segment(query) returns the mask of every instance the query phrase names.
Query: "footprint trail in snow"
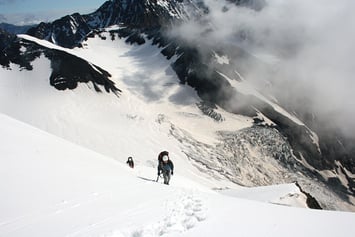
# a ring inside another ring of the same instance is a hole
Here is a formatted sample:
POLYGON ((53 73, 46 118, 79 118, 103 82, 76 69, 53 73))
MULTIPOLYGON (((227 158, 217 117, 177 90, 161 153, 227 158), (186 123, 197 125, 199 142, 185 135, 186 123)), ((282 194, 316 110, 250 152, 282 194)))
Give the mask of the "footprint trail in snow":
POLYGON ((164 219, 156 223, 145 226, 139 229, 132 232, 129 236, 132 237, 150 237, 164 236, 170 233, 177 232, 179 233, 184 232, 196 226, 200 222, 206 220, 206 211, 201 199, 198 198, 193 195, 185 195, 184 195, 173 202, 167 203, 167 214, 164 219))

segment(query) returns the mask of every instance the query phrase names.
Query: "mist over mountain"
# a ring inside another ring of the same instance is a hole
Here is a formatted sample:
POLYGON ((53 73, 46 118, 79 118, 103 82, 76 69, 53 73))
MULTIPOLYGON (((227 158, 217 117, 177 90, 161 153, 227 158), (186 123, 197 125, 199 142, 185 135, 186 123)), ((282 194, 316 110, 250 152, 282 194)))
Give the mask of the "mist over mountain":
MULTIPOLYGON (((258 10, 246 7, 240 7, 221 1, 204 1, 206 6, 210 10, 201 19, 181 25, 170 32, 174 37, 181 38, 199 50, 199 54, 208 59, 211 48, 219 48, 222 55, 228 55, 229 63, 233 61, 234 65, 229 71, 238 70, 238 79, 247 80, 261 93, 282 106, 302 120, 310 129, 316 132, 319 136, 322 153, 320 156, 310 150, 312 158, 307 160, 311 163, 317 158, 325 166, 329 166, 321 160, 341 160, 345 163, 349 164, 348 169, 353 170, 354 165, 352 156, 354 140, 354 107, 353 102, 350 98, 354 88, 352 57, 351 50, 354 33, 344 21, 353 23, 351 10, 353 3, 342 1, 335 3, 331 1, 314 1, 310 3, 306 1, 268 1, 258 10)), ((241 101, 229 100, 228 106, 236 110, 244 109, 244 104, 249 105, 253 103, 253 98, 241 101)), ((291 139, 296 133, 293 128, 291 133, 285 135, 291 139)), ((267 108, 259 105, 260 109, 264 114, 267 108)), ((278 120, 280 126, 290 126, 278 120)), ((304 138, 299 137, 294 137, 298 142, 304 138)), ((210 68, 216 65, 208 64, 210 68)))
MULTIPOLYGON (((216 125, 229 123, 225 113, 241 116, 251 122, 249 126, 237 127, 218 131, 218 145, 207 144, 190 137, 189 131, 174 129, 170 131, 173 137, 182 144, 187 157, 201 166, 218 173, 223 168, 222 176, 239 184, 253 186, 298 181, 305 190, 315 196, 324 208, 341 209, 335 203, 339 201, 353 207, 355 190, 354 174, 355 160, 354 102, 351 98, 354 87, 352 57, 355 28, 342 23, 353 23, 352 2, 346 0, 336 1, 272 1, 252 0, 246 1, 184 0, 113 0, 106 2, 93 13, 83 15, 76 13, 48 23, 41 23, 27 31, 28 35, 50 42, 49 46, 27 37, 18 37, 4 31, 0 31, 0 61, 4 68, 13 70, 13 64, 19 65, 22 69, 33 70, 33 63, 44 55, 50 62, 51 73, 48 77, 51 86, 60 90, 75 89, 81 84, 93 85, 95 91, 114 93, 119 100, 120 93, 125 93, 125 89, 120 87, 120 82, 129 83, 127 77, 117 80, 117 76, 105 68, 106 61, 89 62, 84 56, 75 55, 76 50, 85 50, 93 40, 100 39, 103 43, 124 41, 133 47, 155 46, 168 62, 181 87, 188 86, 196 91, 201 101, 190 103, 216 125), (324 197, 329 194, 331 201, 324 197)), ((159 94, 147 89, 151 88, 149 76, 143 71, 137 75, 146 85, 146 90, 135 91, 146 99, 159 98, 159 94)), ((138 54, 133 57, 138 61, 143 59, 138 54)), ((163 122, 165 118, 160 116, 158 121, 163 122)), ((119 60, 113 64, 121 65, 119 60)), ((176 98, 179 94, 170 96, 176 98)))
POLYGON ((0 29, 2 29, 8 32, 15 34, 21 34, 25 33, 32 27, 34 27, 34 25, 28 25, 22 26, 18 26, 6 23, 0 23, 0 29))

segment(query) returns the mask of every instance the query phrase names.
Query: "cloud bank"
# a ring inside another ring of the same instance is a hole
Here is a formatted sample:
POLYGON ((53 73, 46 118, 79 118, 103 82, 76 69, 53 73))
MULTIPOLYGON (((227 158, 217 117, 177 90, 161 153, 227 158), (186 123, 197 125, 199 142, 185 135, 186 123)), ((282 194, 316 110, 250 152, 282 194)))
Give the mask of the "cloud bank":
POLYGON ((256 64, 250 63, 247 70, 243 71, 245 78, 257 84, 268 80, 273 87, 264 88, 264 93, 271 93, 288 107, 304 113, 307 110, 312 112, 328 126, 338 126, 349 135, 355 136, 355 62, 354 58, 355 50, 355 14, 353 14, 355 7, 355 1, 349 0, 311 0, 268 0, 265 7, 258 11, 245 7, 238 7, 225 1, 204 0, 210 12, 202 20, 192 21, 178 28, 173 34, 183 36, 185 40, 192 44, 205 44, 205 50, 209 50, 209 46, 219 44, 233 44, 245 50, 268 67, 260 67, 256 64))
POLYGON ((4 15, 0 14, 0 22, 4 22, 8 20, 7 19, 4 15))

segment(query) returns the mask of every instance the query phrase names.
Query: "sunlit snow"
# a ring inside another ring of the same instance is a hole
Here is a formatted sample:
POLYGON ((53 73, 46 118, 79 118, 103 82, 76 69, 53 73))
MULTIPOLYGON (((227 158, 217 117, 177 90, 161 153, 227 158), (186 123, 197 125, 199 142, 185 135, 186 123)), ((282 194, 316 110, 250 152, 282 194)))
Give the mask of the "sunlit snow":
POLYGON ((112 94, 98 93, 88 84, 80 84, 76 90, 59 91, 49 85, 50 61, 43 56, 33 62, 33 71, 20 71, 17 66, 11 64, 12 70, 0 69, 0 151, 1 155, 0 178, 0 236, 104 236, 108 237, 135 236, 290 236, 352 236, 354 229, 355 213, 318 211, 305 208, 305 196, 292 184, 253 188, 241 187, 224 179, 212 177, 198 169, 187 157, 180 144, 169 132, 174 129, 185 131, 199 141, 213 145, 217 139, 216 131, 235 130, 251 126, 250 118, 230 114, 220 109, 219 111, 227 121, 218 124, 204 114, 194 105, 200 101, 193 88, 180 85, 167 60, 160 54, 159 49, 148 43, 142 46, 128 45, 122 40, 102 40, 97 37, 89 40, 84 47, 70 50, 27 36, 20 36, 42 45, 71 53, 107 70, 112 74, 112 79, 122 91, 119 98, 112 94), (168 150, 176 168, 169 186, 156 181, 157 154, 163 150, 168 150), (125 163, 128 156, 133 156, 136 165, 134 169, 129 168, 125 163))

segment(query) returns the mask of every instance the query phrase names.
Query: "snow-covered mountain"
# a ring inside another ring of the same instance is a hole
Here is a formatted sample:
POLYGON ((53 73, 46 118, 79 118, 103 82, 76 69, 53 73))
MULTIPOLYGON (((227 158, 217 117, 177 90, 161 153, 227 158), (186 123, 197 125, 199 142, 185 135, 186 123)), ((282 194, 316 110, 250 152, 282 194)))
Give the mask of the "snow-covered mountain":
POLYGON ((181 21, 189 17, 186 7, 188 5, 189 9, 195 6, 189 1, 183 3, 179 0, 173 0, 169 1, 161 0, 154 1, 146 0, 114 0, 112 1, 107 1, 96 11, 90 14, 84 15, 77 13, 66 16, 51 23, 42 23, 28 31, 29 34, 38 38, 47 40, 62 46, 72 48, 80 45, 83 40, 90 32, 113 25, 122 24, 133 30, 140 32, 150 32, 158 30, 163 26, 169 25, 176 21, 181 21))
MULTIPOLYGON (((329 236, 350 236, 354 231, 353 223, 355 214, 348 212, 325 211, 305 209, 305 197, 294 184, 255 188, 243 188, 226 181, 213 181, 207 174, 199 173, 183 155, 173 152, 176 171, 169 186, 156 182, 156 159, 150 156, 150 148, 157 148, 154 138, 140 144, 139 150, 136 146, 129 147, 136 163, 134 170, 123 164, 125 159, 123 150, 116 156, 116 160, 52 135, 4 115, 0 113, 0 135, 1 147, 0 186, 2 195, 0 197, 0 236, 104 236, 108 237, 125 236, 214 236, 218 235, 231 236, 242 234, 248 236, 257 236, 268 234, 275 236, 312 236, 316 235, 329 236), (217 185, 227 185, 232 189, 216 191, 210 190, 217 185), (344 225, 348 228, 338 228, 344 225)), ((120 125, 132 127, 132 122, 137 124, 147 122, 130 118, 120 125)), ((86 95, 98 96, 85 88, 76 94, 86 95)), ((141 136, 146 136, 146 130, 134 131, 141 136)), ((161 133, 155 138, 166 139, 165 134, 161 133)), ((39 91, 47 89, 37 85, 36 89, 39 91)), ((68 127, 63 123, 58 123, 64 130, 68 127)), ((171 143, 165 147, 173 148, 175 144, 171 143)), ((133 139, 126 132, 126 139, 133 139)), ((124 148, 118 141, 117 146, 124 148)), ((127 141, 126 145, 135 145, 127 141)))
MULTIPOLYGON (((248 68, 244 61, 258 62, 258 59, 242 48, 231 45, 211 44, 202 41, 192 46, 186 39, 171 33, 171 29, 189 20, 196 21, 209 12, 203 1, 153 0, 138 1, 132 0, 114 0, 105 2, 95 13, 85 15, 75 14, 61 18, 51 23, 42 23, 28 31, 27 35, 16 36, 3 31, 0 32, 0 62, 3 67, 0 71, 0 112, 122 162, 129 154, 143 160, 145 165, 151 164, 159 151, 167 149, 182 160, 186 160, 199 170, 190 173, 193 177, 202 172, 214 180, 229 180, 240 185, 255 186, 297 182, 305 192, 316 198, 323 209, 354 210, 354 148, 349 140, 344 139, 341 134, 335 137, 330 133, 318 133, 315 118, 309 119, 307 111, 295 111, 287 105, 277 100, 243 77, 248 68)), ((229 1, 240 5, 261 9, 263 1, 229 1)), ((206 21, 207 26, 206 37, 211 29, 206 21)), ((214 188, 224 188, 218 184, 214 188)))

